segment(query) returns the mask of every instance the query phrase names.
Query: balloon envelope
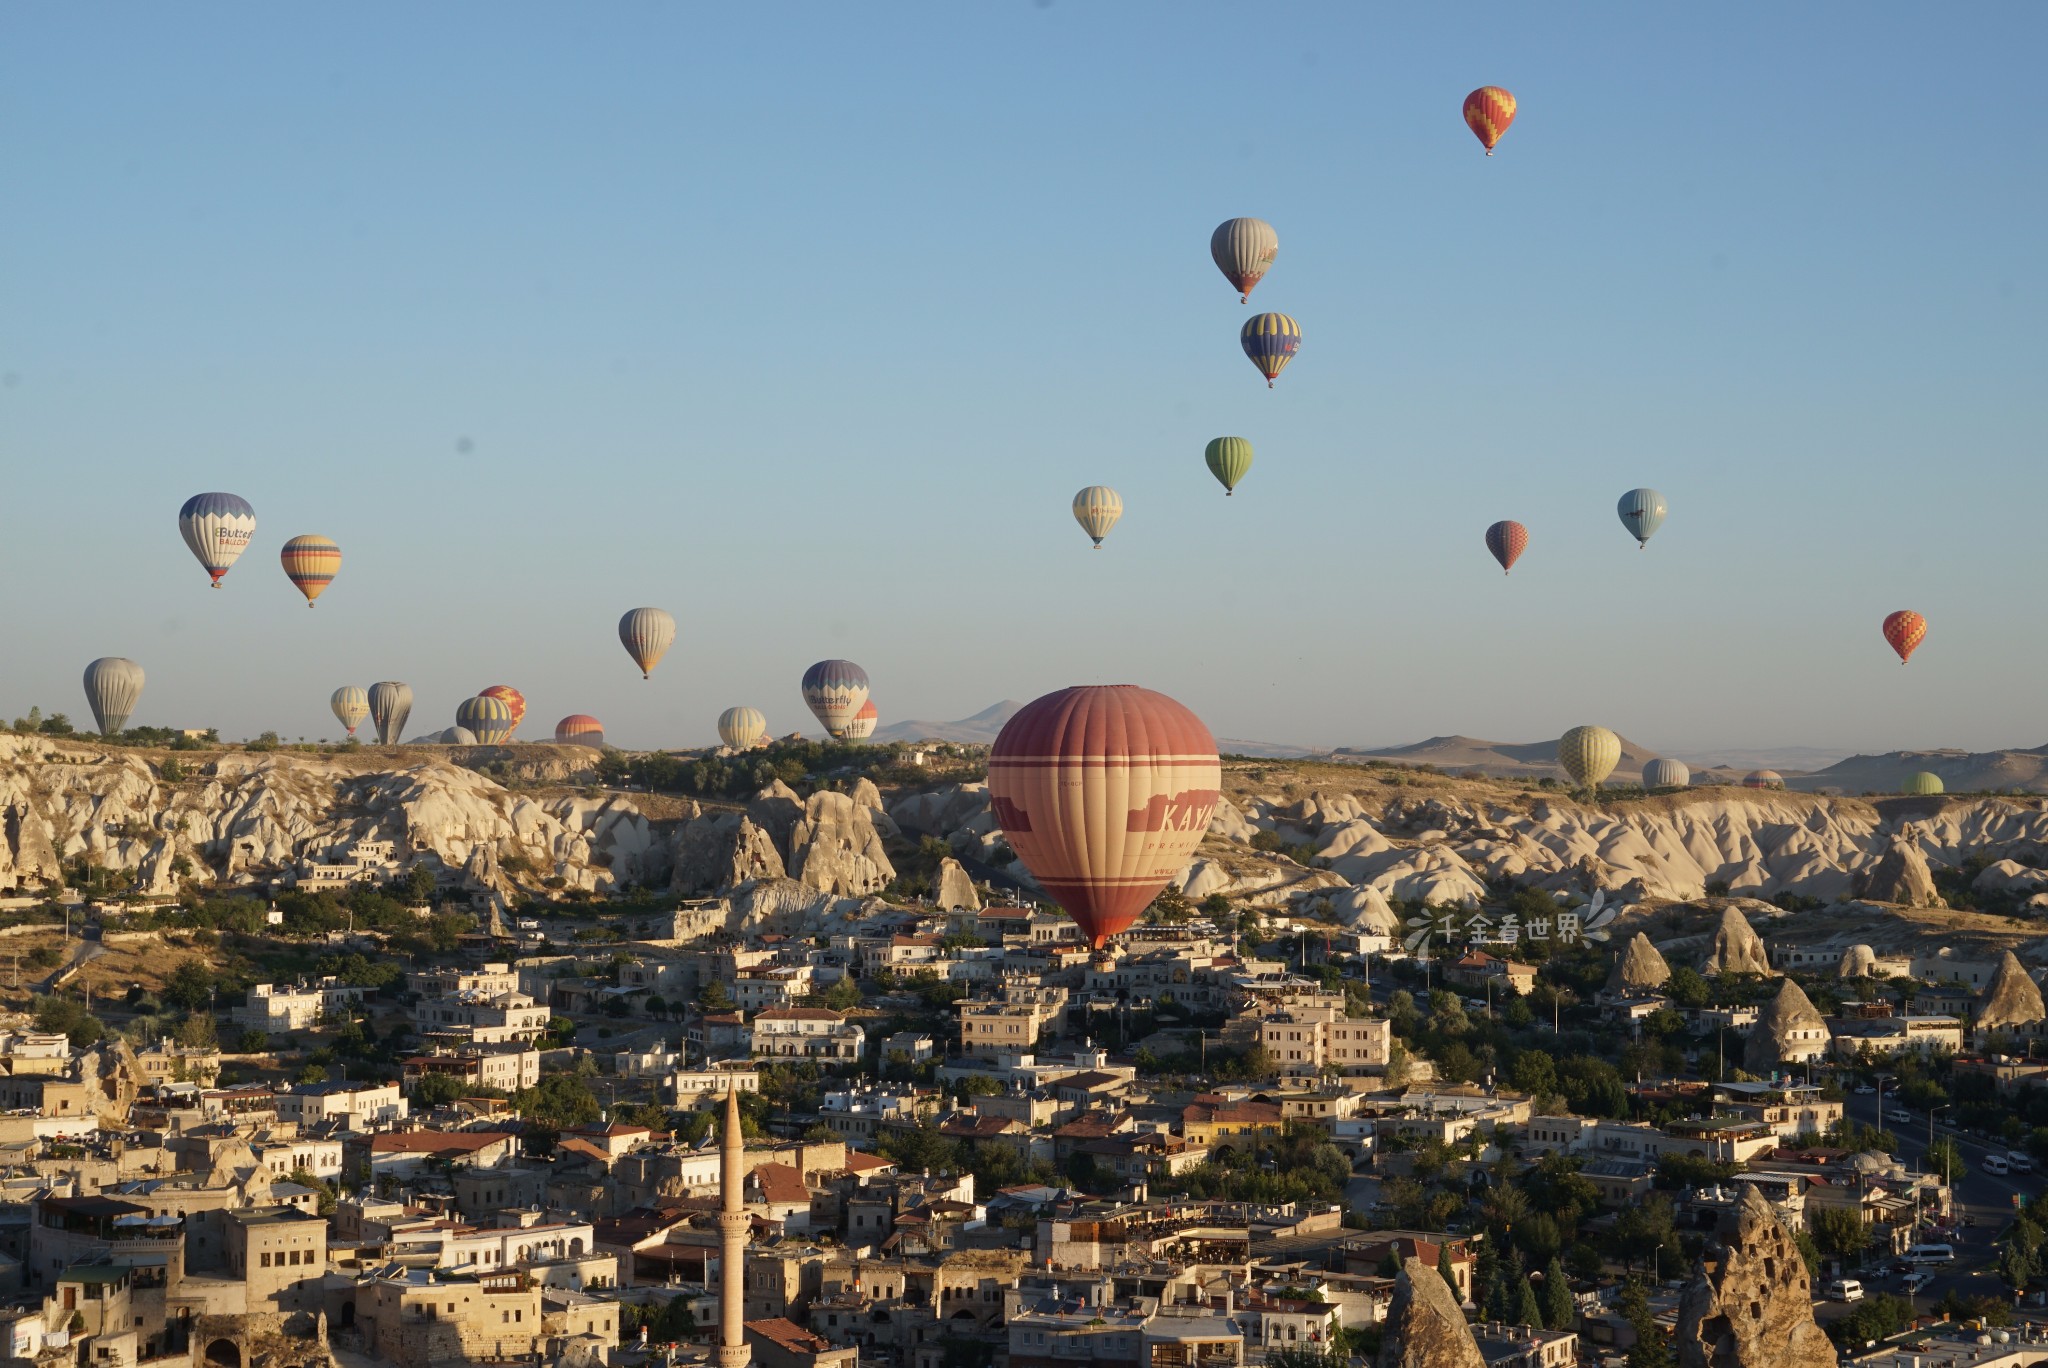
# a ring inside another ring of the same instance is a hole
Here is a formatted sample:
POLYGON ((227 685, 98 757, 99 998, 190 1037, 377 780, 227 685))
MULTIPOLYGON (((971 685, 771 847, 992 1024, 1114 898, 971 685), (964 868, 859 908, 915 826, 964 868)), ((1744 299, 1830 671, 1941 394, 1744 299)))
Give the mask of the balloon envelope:
POLYGON ((1529 534, 1525 526, 1516 521, 1504 520, 1492 524, 1485 532, 1485 543, 1488 549, 1507 574, 1528 546, 1529 534))
POLYGON ((1885 638, 1899 656, 1902 664, 1906 663, 1925 637, 1927 628, 1926 620, 1919 613, 1909 610, 1897 610, 1884 619, 1882 630, 1885 638))
POLYGON ((1690 782, 1690 769, 1684 762, 1667 758, 1655 758, 1646 763, 1642 772, 1643 786, 1647 789, 1685 788, 1690 782))
POLYGON ((1253 461, 1253 450, 1250 441, 1240 437, 1218 437, 1210 441, 1205 448, 1205 461, 1210 471, 1224 487, 1228 496, 1249 471, 1253 461))
POLYGON ((239 496, 222 491, 192 495, 181 508, 179 518, 180 532, 191 551, 209 573, 215 587, 251 541, 256 524, 253 508, 239 496))
POLYGON ((642 607, 627 611, 620 620, 618 631, 622 643, 634 661, 643 671, 643 678, 651 677, 652 670, 674 642, 676 631, 675 620, 668 612, 655 607, 642 607))
POLYGON ((1622 746, 1619 737, 1609 729, 1599 726, 1579 726, 1568 730, 1558 742, 1558 761, 1579 786, 1596 787, 1611 774, 1621 758, 1622 746))
POLYGON ((1664 496, 1654 489, 1636 488, 1623 495, 1617 504, 1617 513, 1626 528, 1642 547, 1665 519, 1668 509, 1664 496))
POLYGON ((604 746, 604 733, 602 723, 590 715, 577 714, 565 717, 557 723, 554 733, 555 742, 563 744, 579 744, 601 748, 604 746))
POLYGON ((413 693, 409 685, 396 681, 382 681, 369 686, 368 697, 370 715, 375 724, 379 741, 385 745, 398 744, 413 704, 413 693))
POLYGON ((1241 217, 1227 220, 1214 230, 1211 241, 1212 259, 1232 285, 1240 291, 1242 301, 1248 301, 1249 293, 1269 269, 1277 253, 1277 234, 1269 223, 1255 218, 1241 217))
POLYGON ((1931 772, 1921 771, 1908 776, 1901 785, 1901 791, 1907 795, 1926 796, 1939 795, 1945 793, 1945 785, 1940 777, 1931 772))
POLYGON ((1091 486, 1078 491, 1072 503, 1072 514, 1098 548, 1121 516, 1123 508, 1120 497, 1115 490, 1105 486, 1091 486))
POLYGON ((1775 771, 1764 769, 1751 772, 1745 776, 1741 782, 1743 787, 1754 789, 1784 789, 1784 782, 1781 776, 1775 771))
POLYGON ((840 659, 829 659, 815 663, 805 673, 801 684, 804 701, 827 732, 835 738, 843 738, 845 730, 869 695, 870 683, 866 672, 852 662, 840 659))
POLYGON ((475 698, 465 698, 455 707, 455 725, 473 734, 481 745, 495 746, 504 744, 505 738, 512 735, 512 705, 501 698, 487 698, 479 693, 475 698))
POLYGON ((878 724, 878 712, 873 700, 865 701, 848 723, 841 739, 852 741, 864 741, 872 737, 878 724))
POLYGON ((86 667, 83 677, 84 690, 91 710, 102 735, 111 735, 123 730, 139 700, 144 684, 144 671, 140 665, 128 658, 99 658, 86 667))
POLYGON ((1241 330, 1241 344, 1245 353, 1266 377, 1271 388, 1275 379, 1297 353, 1302 339, 1301 327, 1291 316, 1278 313, 1264 313, 1247 320, 1241 330))
POLYGON ((1463 116, 1470 129, 1481 142, 1489 156, 1515 118, 1517 103, 1511 92, 1496 86, 1485 86, 1470 92, 1463 102, 1463 116))
POLYGON ((717 721, 717 730, 723 744, 734 750, 751 749, 765 737, 767 729, 766 719, 762 711, 749 707, 737 706, 723 710, 717 721))
POLYGON ((511 710, 511 724, 506 733, 506 740, 513 736, 523 721, 527 709, 526 700, 518 690, 508 685, 492 685, 480 691, 479 696, 502 699, 511 710))
POLYGON ((996 820, 1009 844, 1042 888, 1069 912, 1093 946, 1130 925, 1168 882, 1182 875, 1203 837, 1220 795, 1220 766, 1212 735, 1191 711, 1163 694, 1131 686, 1079 686, 1042 696, 1008 720, 990 751, 988 784, 996 820))
POLYGON ((362 686, 346 685, 336 690, 331 697, 330 706, 335 716, 345 727, 348 735, 353 737, 356 729, 369 714, 368 693, 362 686))
POLYGON ((280 551, 281 564, 288 577, 306 598, 310 606, 332 582, 341 564, 342 557, 338 545, 328 538, 315 535, 302 535, 290 539, 280 551))

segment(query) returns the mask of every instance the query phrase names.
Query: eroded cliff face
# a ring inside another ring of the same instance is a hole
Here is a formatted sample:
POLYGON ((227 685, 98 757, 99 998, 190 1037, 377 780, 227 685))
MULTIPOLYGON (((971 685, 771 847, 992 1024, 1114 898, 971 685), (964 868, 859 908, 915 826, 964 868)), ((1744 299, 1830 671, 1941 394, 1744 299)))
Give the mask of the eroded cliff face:
POLYGON ((366 768, 366 758, 232 752, 177 760, 191 775, 167 782, 160 764, 137 752, 40 737, 0 736, 0 889, 38 889, 57 875, 62 862, 80 857, 107 869, 132 872, 139 892, 174 893, 179 869, 229 885, 271 879, 305 861, 325 860, 358 840, 392 840, 402 852, 454 877, 474 868, 519 869, 532 885, 556 876, 565 887, 601 892, 620 884, 666 880, 674 852, 636 808, 623 798, 535 797, 506 790, 492 779, 437 757, 386 770, 366 768))
MULTIPOLYGON (((1999 870, 2006 884, 2048 886, 2048 872, 2029 862, 2048 861, 2048 815, 2039 799, 1964 800, 1892 818, 1868 801, 1784 792, 1715 790, 1598 807, 1545 797, 1514 803, 1453 795, 1417 797, 1318 792, 1299 799, 1255 795, 1219 802, 1205 845, 1182 878, 1183 889, 1196 898, 1219 892, 1241 901, 1269 907, 1340 898, 1344 889, 1370 890, 1383 899, 1439 906, 1478 906, 1499 882, 1537 888, 1578 903, 1600 892, 1623 905, 1649 900, 1698 901, 1713 888, 1756 900, 1788 893, 1835 903, 1857 896, 1912 906, 1939 906, 1930 867, 1959 865, 1974 853, 2008 858, 1999 870), (1256 851, 1251 843, 1268 832, 1286 854, 1256 851)), ((890 809, 905 829, 946 837, 961 855, 985 859, 1002 843, 982 785, 960 785, 908 797, 890 809)), ((1724 972, 1767 972, 1755 934, 1730 923, 1717 938, 1710 963, 1724 972)))

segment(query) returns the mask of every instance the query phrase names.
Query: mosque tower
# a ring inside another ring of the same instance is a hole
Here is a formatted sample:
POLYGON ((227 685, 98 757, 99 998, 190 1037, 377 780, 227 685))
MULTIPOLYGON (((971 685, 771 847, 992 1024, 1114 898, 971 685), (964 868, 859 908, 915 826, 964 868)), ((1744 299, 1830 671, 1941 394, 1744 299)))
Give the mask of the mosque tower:
POLYGON ((749 1224, 743 1201, 744 1169, 742 1127, 736 1087, 729 1086, 721 1147, 720 1185, 721 1207, 718 1217, 721 1262, 720 1337, 716 1360, 717 1368, 747 1368, 752 1356, 744 1338, 744 1266, 749 1224))

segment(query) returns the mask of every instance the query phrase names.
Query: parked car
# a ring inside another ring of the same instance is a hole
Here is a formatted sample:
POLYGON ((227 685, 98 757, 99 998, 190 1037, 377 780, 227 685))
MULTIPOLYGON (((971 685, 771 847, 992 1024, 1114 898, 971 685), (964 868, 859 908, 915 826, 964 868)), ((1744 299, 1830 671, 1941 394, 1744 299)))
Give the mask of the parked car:
POLYGON ((1851 1302, 1863 1298, 1864 1292, 1860 1282, 1852 1279, 1836 1279, 1825 1286, 1824 1293, 1825 1299, 1844 1302, 1851 1302))
POLYGON ((1876 1089, 1871 1084, 1865 1083, 1859 1083, 1854 1087, 1853 1092, 1857 1095, 1870 1095, 1875 1093, 1876 1089))
POLYGON ((1901 1287, 1906 1295, 1911 1296, 1932 1281, 1933 1274, 1923 1270, 1918 1270, 1908 1273, 1902 1280, 1901 1287))

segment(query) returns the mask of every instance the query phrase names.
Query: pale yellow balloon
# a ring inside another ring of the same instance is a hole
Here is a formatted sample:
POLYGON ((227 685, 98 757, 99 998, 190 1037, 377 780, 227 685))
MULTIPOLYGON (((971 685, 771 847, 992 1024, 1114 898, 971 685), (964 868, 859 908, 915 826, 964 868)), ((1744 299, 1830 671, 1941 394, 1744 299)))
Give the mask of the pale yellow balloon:
POLYGON ((1558 743, 1558 761, 1579 786, 1596 787, 1613 772, 1621 759, 1622 745, 1619 737, 1607 728, 1589 725, 1575 727, 1566 732, 1558 743))

